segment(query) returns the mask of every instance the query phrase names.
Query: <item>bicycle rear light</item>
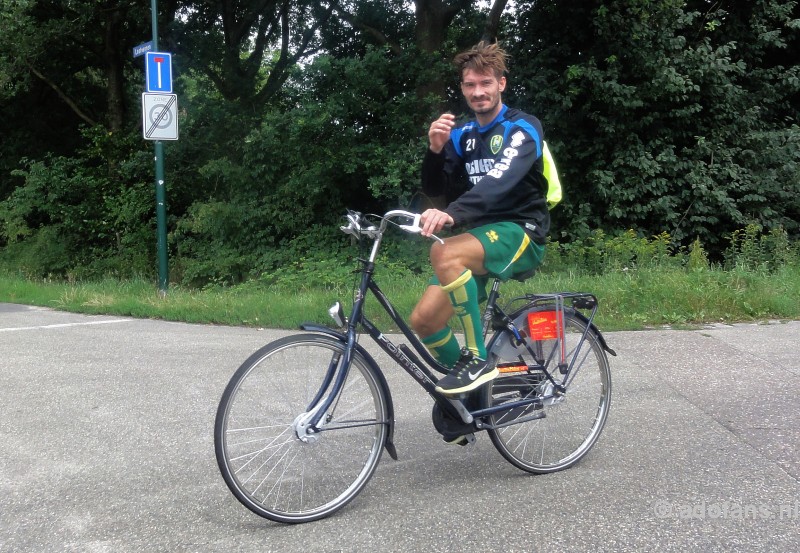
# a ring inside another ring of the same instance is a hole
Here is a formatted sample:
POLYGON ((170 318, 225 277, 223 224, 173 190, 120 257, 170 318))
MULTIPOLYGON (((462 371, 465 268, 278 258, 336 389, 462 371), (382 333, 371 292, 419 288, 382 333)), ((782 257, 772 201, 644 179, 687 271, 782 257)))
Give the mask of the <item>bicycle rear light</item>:
POLYGON ((558 326, 558 317, 556 311, 534 311, 528 313, 528 325, 531 338, 536 341, 551 340, 559 337, 558 326))

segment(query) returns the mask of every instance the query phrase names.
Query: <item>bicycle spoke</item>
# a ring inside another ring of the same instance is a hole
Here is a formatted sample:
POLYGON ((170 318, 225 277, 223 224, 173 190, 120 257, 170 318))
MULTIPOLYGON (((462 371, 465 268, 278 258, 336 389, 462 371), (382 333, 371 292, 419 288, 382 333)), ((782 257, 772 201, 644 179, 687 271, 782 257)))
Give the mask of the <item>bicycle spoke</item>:
MULTIPOLYGON (((535 419, 525 418, 532 411, 520 407, 496 414, 489 421, 494 425, 508 425, 488 431, 498 451, 519 468, 532 472, 550 472, 571 466, 589 451, 599 435, 605 422, 609 406, 610 378, 607 359, 593 330, 586 333, 585 323, 572 315, 565 317, 565 330, 563 334, 565 357, 569 372, 555 382, 566 389, 562 394, 547 380, 543 380, 541 384, 531 389, 531 393, 538 394, 542 416, 535 419)), ((550 363, 544 368, 552 377, 559 376, 557 365, 560 355, 552 355, 562 346, 560 338, 538 342, 536 346, 550 363)), ((517 385, 520 397, 528 397, 517 384, 499 377, 486 392, 488 404, 502 404, 505 400, 505 390, 517 385)), ((536 362, 523 355, 523 362, 531 364, 536 362)))
MULTIPOLYGON (((243 459, 250 458, 247 463, 239 467, 236 471, 237 473, 246 468, 249 463, 256 458, 261 454, 268 451, 272 448, 273 441, 269 446, 262 448, 258 450, 234 457, 229 458, 232 461, 238 461, 243 459)), ((292 442, 292 438, 288 438, 282 442, 281 442, 276 445, 278 451, 286 445, 292 442)))
POLYGON ((261 516, 284 522, 308 521, 326 516, 345 505, 362 489, 373 473, 380 458, 390 422, 386 400, 372 370, 362 356, 355 354, 344 386, 318 425, 320 432, 308 434, 299 423, 317 394, 331 364, 339 364, 345 352, 341 342, 333 338, 314 334, 287 337, 263 348, 242 366, 228 385, 219 407, 215 427, 215 449, 222 474, 234 495, 247 507, 261 516))

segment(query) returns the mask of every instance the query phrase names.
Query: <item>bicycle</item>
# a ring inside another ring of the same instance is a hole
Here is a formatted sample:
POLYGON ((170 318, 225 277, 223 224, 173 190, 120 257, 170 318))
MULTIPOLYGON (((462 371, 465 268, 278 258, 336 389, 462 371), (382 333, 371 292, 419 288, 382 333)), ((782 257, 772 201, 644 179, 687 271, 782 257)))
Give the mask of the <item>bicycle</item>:
POLYGON ((339 329, 313 324, 302 324, 304 333, 281 338, 257 350, 237 370, 224 390, 216 415, 214 435, 216 457, 223 479, 235 497, 257 515, 282 523, 303 523, 327 517, 353 500, 372 477, 384 450, 396 461, 393 402, 385 376, 375 360, 357 340, 361 328, 434 399, 433 422, 439 433, 463 436, 466 443, 475 442, 475 432, 486 431, 497 450, 508 462, 529 473, 549 473, 568 468, 584 457, 595 444, 605 424, 610 407, 611 379, 607 354, 616 355, 592 321, 599 306, 596 297, 587 293, 528 294, 511 299, 503 310, 498 304, 500 280, 492 282, 483 318, 484 334, 495 332, 486 342, 489 360, 501 370, 498 378, 465 396, 451 399, 436 392, 436 373, 446 374, 447 368, 437 362, 405 323, 373 278, 377 255, 388 224, 405 232, 420 233, 419 214, 394 209, 380 218, 350 211, 342 231, 360 240, 372 240, 371 253, 361 262, 360 277, 349 318, 337 301, 329 312, 339 329), (370 291, 409 343, 396 345, 364 315, 364 305, 370 291))

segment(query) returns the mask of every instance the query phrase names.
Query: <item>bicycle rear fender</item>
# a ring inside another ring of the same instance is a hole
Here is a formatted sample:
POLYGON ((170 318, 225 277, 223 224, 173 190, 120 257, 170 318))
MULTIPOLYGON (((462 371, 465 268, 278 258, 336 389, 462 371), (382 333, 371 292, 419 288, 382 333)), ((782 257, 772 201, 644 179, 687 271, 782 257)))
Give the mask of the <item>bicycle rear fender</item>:
MULTIPOLYGON (((399 459, 393 441, 394 427, 395 421, 393 403, 389 387, 384 375, 373 358, 360 344, 356 343, 355 346, 356 351, 362 356, 369 365, 375 375, 378 384, 382 389, 386 398, 389 418, 389 426, 385 448, 394 461, 399 459)), ((347 337, 342 333, 325 326, 309 323, 304 323, 300 325, 300 329, 309 332, 314 332, 324 334, 334 338, 346 345, 347 337)))
POLYGON ((588 325, 590 329, 596 334, 598 338, 600 343, 604 350, 613 356, 617 355, 613 349, 609 347, 604 337, 600 331, 593 322, 590 322, 588 318, 580 311, 576 310, 572 310, 573 314, 578 318, 588 325))

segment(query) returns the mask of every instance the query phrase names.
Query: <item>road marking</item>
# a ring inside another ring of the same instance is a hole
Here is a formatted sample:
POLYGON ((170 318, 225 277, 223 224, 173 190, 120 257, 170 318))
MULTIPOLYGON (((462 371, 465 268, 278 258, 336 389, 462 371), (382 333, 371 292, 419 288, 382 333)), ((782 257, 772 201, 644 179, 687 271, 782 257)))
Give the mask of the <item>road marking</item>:
POLYGON ((36 326, 22 327, 0 328, 0 332, 22 331, 27 330, 53 329, 56 328, 65 328, 79 326, 95 325, 110 324, 126 322, 133 320, 134 319, 116 319, 112 320, 96 321, 76 323, 67 323, 46 325, 36 326))

